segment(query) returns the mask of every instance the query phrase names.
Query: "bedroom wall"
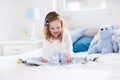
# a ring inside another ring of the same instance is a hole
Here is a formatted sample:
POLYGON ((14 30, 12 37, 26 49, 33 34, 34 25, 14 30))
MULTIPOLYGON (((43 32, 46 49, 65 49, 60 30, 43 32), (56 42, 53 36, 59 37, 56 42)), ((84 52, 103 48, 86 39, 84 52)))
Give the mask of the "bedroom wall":
POLYGON ((12 34, 12 30, 14 23, 14 19, 15 7, 17 6, 13 5, 13 3, 9 0, 1 0, 3 1, 0 0, 0 40, 4 39, 3 40, 6 38, 11 38, 8 36, 12 34))
MULTIPOLYGON (((118 26, 120 26, 120 8, 119 10, 120 5, 118 4, 120 4, 120 0, 110 0, 111 7, 111 11, 112 13, 108 15, 102 14, 87 15, 75 15, 77 16, 73 15, 69 16, 65 16, 65 18, 69 27, 97 27, 103 24, 114 24, 118 26)), ((65 15, 63 14, 62 14, 63 16, 65 15)))
MULTIPOLYGON (((0 44, 3 41, 13 39, 21 39, 22 36, 21 33, 23 29, 29 30, 28 31, 30 35, 31 26, 31 22, 25 17, 25 12, 27 8, 35 7, 40 8, 40 12, 41 18, 39 21, 35 21, 36 27, 37 36, 41 37, 41 29, 43 26, 44 22, 44 18, 47 13, 52 10, 56 10, 59 11, 58 7, 57 2, 56 0, 0 0, 0 44)), ((111 15, 89 15, 71 16, 64 16, 64 14, 61 14, 65 19, 69 27, 97 27, 102 24, 112 24, 119 25, 120 27, 120 9, 119 11, 120 5, 120 0, 109 0, 111 1, 111 5, 112 13, 111 15)), ((2 48, 0 45, 0 55, 2 51, 2 48)))

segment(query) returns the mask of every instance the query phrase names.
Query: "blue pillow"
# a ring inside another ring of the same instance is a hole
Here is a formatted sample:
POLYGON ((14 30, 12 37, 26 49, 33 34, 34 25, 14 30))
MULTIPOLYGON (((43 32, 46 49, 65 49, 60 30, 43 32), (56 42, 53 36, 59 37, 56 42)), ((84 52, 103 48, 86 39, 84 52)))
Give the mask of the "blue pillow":
POLYGON ((73 52, 75 53, 85 51, 87 51, 90 45, 91 40, 92 42, 93 37, 84 36, 80 38, 74 43, 73 44, 73 52))
POLYGON ((71 34, 72 41, 73 43, 77 41, 78 39, 82 37, 87 30, 87 28, 78 28, 80 29, 75 29, 70 32, 71 34))

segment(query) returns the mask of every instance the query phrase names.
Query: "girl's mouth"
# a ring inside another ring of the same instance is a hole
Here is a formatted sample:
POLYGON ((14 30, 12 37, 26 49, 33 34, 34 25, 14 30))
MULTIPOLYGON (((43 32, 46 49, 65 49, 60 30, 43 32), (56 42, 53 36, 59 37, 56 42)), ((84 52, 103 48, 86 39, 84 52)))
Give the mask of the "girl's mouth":
POLYGON ((58 32, 54 32, 54 34, 58 34, 58 32))

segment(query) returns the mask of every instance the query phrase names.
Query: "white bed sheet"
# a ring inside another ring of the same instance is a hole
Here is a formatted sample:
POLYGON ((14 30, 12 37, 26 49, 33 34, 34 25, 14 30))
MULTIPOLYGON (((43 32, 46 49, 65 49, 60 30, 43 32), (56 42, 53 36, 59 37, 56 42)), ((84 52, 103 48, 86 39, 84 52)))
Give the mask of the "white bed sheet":
POLYGON ((17 60, 18 58, 22 58, 24 59, 32 57, 41 56, 41 50, 34 50, 36 51, 31 51, 20 55, 8 56, 1 56, 0 59, 0 80, 120 80, 120 55, 119 53, 105 54, 101 54, 103 55, 98 54, 88 55, 87 52, 79 53, 75 54, 76 57, 81 57, 86 56, 91 57, 95 57, 99 56, 100 57, 100 61, 98 63, 94 62, 89 62, 86 64, 76 63, 68 65, 58 65, 52 66, 46 65, 37 67, 22 65, 24 64, 17 64, 17 60))

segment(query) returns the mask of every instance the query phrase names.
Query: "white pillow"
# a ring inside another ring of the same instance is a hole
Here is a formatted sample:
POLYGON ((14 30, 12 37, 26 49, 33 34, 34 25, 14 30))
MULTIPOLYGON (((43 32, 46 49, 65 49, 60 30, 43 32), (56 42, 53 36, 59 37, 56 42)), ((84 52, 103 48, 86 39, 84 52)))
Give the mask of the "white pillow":
POLYGON ((99 28, 86 28, 88 29, 84 34, 85 36, 94 37, 98 31, 99 28))
POLYGON ((85 28, 77 28, 79 29, 75 29, 70 31, 72 39, 73 44, 75 42, 84 35, 84 33, 89 29, 85 28))

